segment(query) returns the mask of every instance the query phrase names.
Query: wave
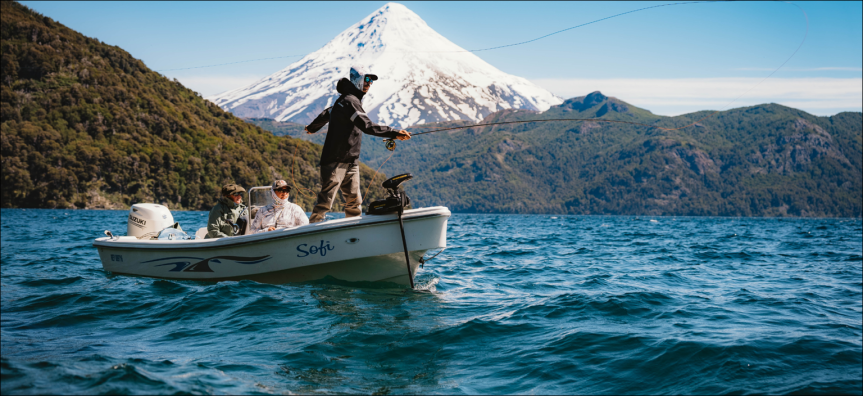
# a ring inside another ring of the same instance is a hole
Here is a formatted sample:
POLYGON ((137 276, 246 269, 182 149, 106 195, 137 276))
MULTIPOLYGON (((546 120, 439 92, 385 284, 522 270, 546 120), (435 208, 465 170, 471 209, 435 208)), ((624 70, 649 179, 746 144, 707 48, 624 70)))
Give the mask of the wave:
MULTIPOLYGON (((486 393, 490 394, 655 393, 861 393, 861 321, 862 259, 859 221, 696 218, 651 222, 610 216, 571 216, 551 221, 547 216, 453 215, 448 229, 450 249, 418 271, 416 290, 327 279, 297 284, 271 285, 248 281, 215 283, 126 277, 105 272, 91 244, 97 233, 73 232, 75 224, 106 224, 103 228, 123 229, 125 211, 41 211, 42 223, 3 208, 2 258, 1 393, 486 393), (49 225, 57 230, 41 233, 49 225)), ((177 212, 202 223, 206 212, 177 212)))

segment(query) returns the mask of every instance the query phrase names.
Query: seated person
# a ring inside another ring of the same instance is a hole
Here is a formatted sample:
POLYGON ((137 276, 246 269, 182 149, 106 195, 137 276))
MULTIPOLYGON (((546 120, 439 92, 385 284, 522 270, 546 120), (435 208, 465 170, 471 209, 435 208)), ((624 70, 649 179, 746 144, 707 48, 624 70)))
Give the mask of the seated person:
POLYGON ((288 202, 289 195, 291 188, 284 180, 276 180, 272 185, 271 193, 274 202, 259 209, 253 221, 250 229, 252 233, 257 233, 271 231, 280 228, 294 227, 309 224, 309 220, 305 212, 298 205, 288 202))
POLYGON ((241 235, 245 232, 244 222, 241 218, 246 210, 246 206, 242 204, 242 193, 246 191, 243 187, 235 184, 226 184, 221 191, 222 196, 210 212, 207 225, 207 234, 205 239, 235 236, 234 225, 239 225, 236 235, 241 235))

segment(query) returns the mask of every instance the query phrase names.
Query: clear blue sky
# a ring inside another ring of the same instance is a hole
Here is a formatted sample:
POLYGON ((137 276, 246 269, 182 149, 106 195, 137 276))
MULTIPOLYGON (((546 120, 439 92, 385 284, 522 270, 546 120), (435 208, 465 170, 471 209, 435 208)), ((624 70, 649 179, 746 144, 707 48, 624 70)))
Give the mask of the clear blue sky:
MULTIPOLYGON (((731 107, 768 102, 787 104, 823 116, 842 111, 861 111, 863 99, 863 2, 719 2, 658 8, 622 16, 556 35, 525 45, 476 54, 505 72, 524 77, 564 97, 580 96, 597 89, 659 114, 675 114, 709 108, 720 108, 739 95, 745 95, 731 107), (809 16, 809 34, 801 50, 772 78, 746 95, 746 91, 781 64, 799 45, 806 30, 806 20, 795 4, 801 6, 809 16)), ((306 55, 387 2, 21 2, 27 6, 86 35, 123 48, 155 70, 178 80, 206 96, 245 85, 282 69, 300 57, 268 60, 188 70, 167 70, 282 56, 306 55)), ((431 27, 464 49, 477 49, 523 41, 589 21, 664 2, 401 2, 425 20, 431 27)))

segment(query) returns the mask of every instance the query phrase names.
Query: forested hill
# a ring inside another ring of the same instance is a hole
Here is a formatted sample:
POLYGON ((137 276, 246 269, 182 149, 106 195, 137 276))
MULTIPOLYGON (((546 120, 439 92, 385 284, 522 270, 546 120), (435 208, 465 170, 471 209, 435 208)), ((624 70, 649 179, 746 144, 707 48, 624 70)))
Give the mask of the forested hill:
MULTIPOLYGON (((861 216, 863 145, 863 114, 847 112, 830 117, 817 117, 803 111, 774 104, 770 104, 727 110, 698 122, 695 126, 674 131, 632 125, 591 122, 544 122, 466 129, 420 135, 398 145, 394 155, 382 168, 391 175, 410 171, 416 178, 406 185, 409 195, 420 206, 440 204, 462 212, 595 214, 757 216, 861 216)), ((658 116, 617 99, 596 92, 570 100, 543 113, 507 110, 490 115, 483 123, 519 120, 569 118, 601 118, 630 121, 666 127, 682 127, 713 113, 706 111, 674 117, 658 116)), ((390 156, 379 140, 365 137, 362 160, 375 169, 390 156)), ((301 136, 302 126, 256 119, 255 123, 282 134, 301 136)), ((455 122, 410 128, 414 132, 468 123, 455 122)))
MULTIPOLYGON (((317 191, 320 146, 290 137, 277 137, 222 110, 193 91, 150 70, 140 61, 121 49, 84 36, 15 2, 3 1, 0 22, 2 57, 0 116, 2 131, 2 207, 71 208, 121 208, 137 202, 161 202, 173 209, 210 209, 224 183, 233 182, 246 186, 269 185, 274 178, 293 179, 298 186, 317 191)), ((313 194, 306 192, 292 197, 308 211, 312 209, 313 194)), ((363 165, 365 181, 373 171, 363 165)))

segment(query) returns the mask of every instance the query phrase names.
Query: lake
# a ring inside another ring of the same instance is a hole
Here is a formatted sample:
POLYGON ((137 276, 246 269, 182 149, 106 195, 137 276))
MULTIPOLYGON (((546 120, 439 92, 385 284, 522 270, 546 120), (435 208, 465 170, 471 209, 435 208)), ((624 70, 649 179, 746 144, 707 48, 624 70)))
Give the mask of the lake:
MULTIPOLYGON (((248 281, 215 283, 160 280, 114 275, 103 270, 92 241, 106 229, 125 235, 127 211, 2 209, 1 336, 2 394, 81 393, 230 393, 633 394, 806 393, 863 393, 863 226, 860 219, 792 219, 453 214, 448 225, 448 248, 417 273, 418 290, 363 288, 332 281, 271 285, 248 281)), ((174 212, 186 231, 205 226, 207 212, 174 212)))

